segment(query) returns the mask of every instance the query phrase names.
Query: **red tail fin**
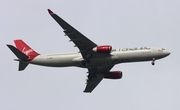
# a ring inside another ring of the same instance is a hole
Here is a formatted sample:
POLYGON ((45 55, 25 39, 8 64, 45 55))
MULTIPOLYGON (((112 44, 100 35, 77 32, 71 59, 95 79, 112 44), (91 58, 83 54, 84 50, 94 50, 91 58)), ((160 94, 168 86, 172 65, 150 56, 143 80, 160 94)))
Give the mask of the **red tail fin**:
POLYGON ((25 43, 21 40, 14 40, 14 42, 18 50, 19 50, 28 56, 29 56, 29 60, 31 60, 35 58, 35 57, 39 55, 40 54, 36 52, 32 49, 25 43))

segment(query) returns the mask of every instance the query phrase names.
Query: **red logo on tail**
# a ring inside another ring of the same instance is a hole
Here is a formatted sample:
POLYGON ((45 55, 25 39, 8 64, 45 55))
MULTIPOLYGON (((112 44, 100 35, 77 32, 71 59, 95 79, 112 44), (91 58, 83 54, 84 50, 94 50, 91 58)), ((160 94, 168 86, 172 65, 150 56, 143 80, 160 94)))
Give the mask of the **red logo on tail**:
POLYGON ((24 42, 21 40, 14 40, 14 42, 18 50, 19 50, 28 56, 29 56, 29 59, 27 60, 32 60, 37 56, 40 54, 36 52, 32 49, 24 42))

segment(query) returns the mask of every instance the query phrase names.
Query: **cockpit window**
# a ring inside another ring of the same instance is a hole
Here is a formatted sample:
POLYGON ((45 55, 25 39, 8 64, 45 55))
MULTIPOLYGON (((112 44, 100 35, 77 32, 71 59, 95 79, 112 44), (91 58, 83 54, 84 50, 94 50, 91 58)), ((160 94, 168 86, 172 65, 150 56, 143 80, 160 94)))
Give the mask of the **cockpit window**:
POLYGON ((163 47, 162 50, 165 50, 163 47))

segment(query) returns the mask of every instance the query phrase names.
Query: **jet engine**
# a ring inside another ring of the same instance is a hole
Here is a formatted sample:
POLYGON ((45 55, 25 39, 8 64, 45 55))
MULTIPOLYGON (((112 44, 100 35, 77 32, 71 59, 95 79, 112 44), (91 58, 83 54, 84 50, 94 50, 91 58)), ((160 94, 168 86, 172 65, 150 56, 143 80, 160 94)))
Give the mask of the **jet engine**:
POLYGON ((120 71, 111 71, 113 72, 106 73, 104 77, 104 78, 109 79, 121 79, 122 77, 122 72, 120 71))
POLYGON ((112 46, 108 45, 103 45, 105 46, 99 46, 95 47, 92 49, 94 52, 101 53, 110 53, 112 49, 112 46))

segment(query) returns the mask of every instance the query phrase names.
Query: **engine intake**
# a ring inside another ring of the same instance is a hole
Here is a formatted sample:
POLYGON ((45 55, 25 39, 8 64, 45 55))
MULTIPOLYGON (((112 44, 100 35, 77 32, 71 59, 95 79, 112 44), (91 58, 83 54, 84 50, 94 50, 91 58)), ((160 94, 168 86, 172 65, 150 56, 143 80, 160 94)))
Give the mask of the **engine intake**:
POLYGON ((120 71, 111 71, 113 72, 106 73, 104 77, 104 78, 109 79, 121 79, 122 77, 122 72, 120 71))
POLYGON ((108 45, 103 45, 105 46, 98 46, 94 48, 93 49, 94 52, 101 53, 110 53, 112 49, 112 46, 108 45))

